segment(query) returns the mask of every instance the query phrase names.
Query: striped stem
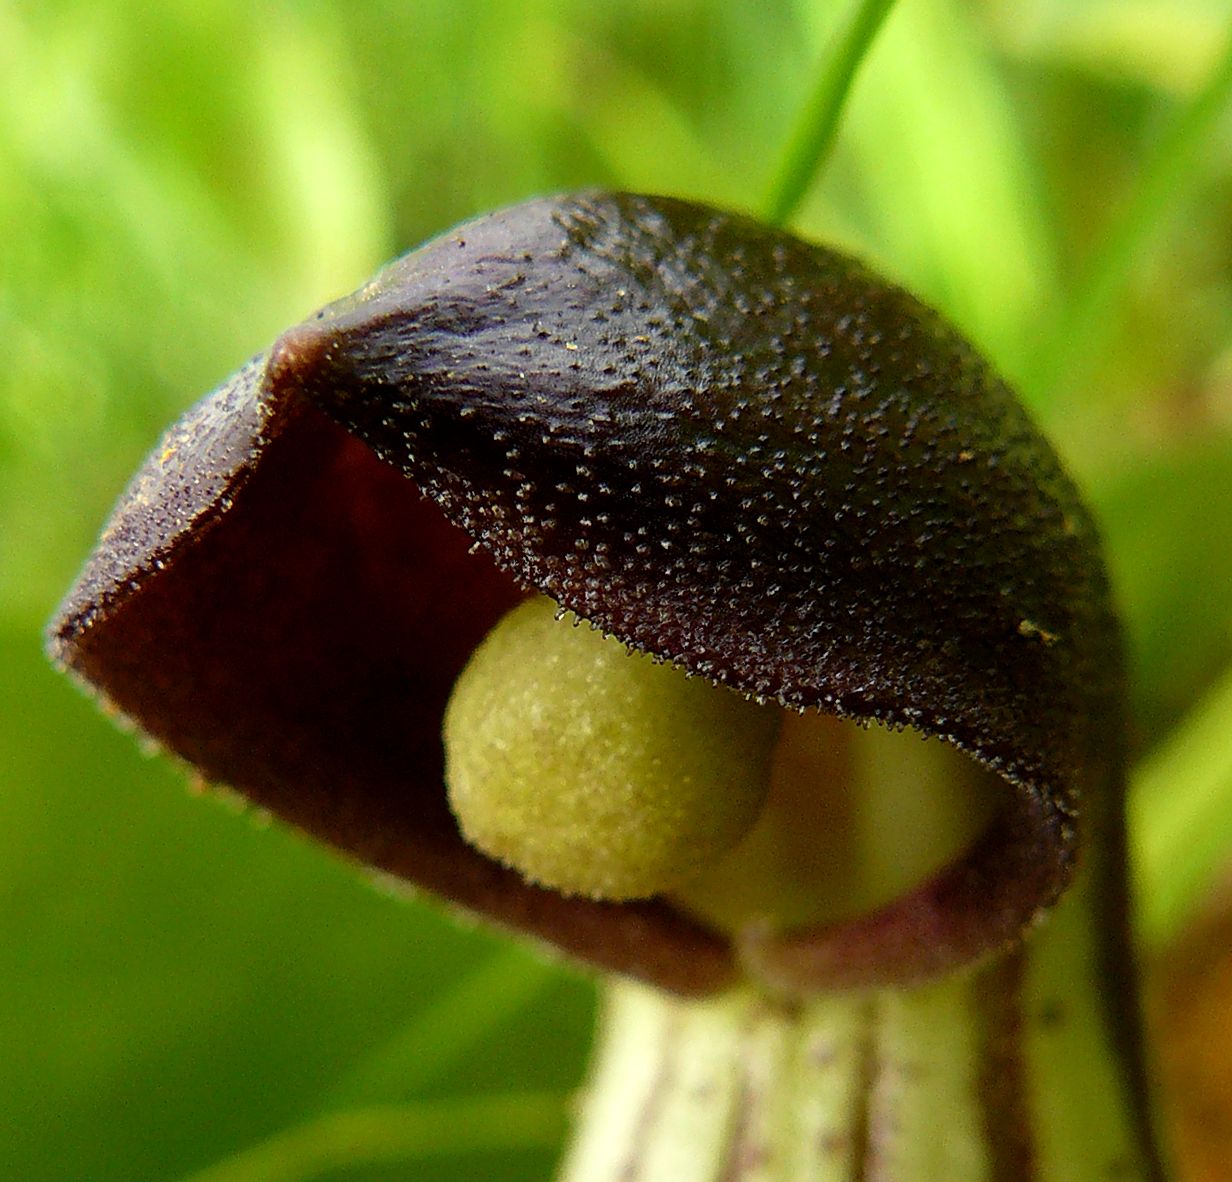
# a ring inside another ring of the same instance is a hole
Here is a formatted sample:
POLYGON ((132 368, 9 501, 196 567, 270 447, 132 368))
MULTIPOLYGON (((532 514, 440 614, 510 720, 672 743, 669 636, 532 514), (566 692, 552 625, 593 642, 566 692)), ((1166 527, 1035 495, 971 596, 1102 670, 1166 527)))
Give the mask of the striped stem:
POLYGON ((1104 972, 1106 931, 1095 889, 1081 881, 1025 946, 990 965, 918 989, 823 995, 791 1008, 776 1004, 749 988, 705 1001, 682 1001, 637 984, 611 985, 596 1066, 561 1182, 1154 1182, 1161 1177, 1140 1106, 1132 1054, 1126 1052, 1104 972))

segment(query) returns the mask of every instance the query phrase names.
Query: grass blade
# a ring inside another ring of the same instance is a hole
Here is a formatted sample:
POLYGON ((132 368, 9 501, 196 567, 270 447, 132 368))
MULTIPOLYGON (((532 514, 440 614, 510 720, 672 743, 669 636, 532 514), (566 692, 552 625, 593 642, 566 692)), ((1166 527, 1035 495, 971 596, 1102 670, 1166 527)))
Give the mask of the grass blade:
POLYGON ((1075 385, 1102 341, 1116 301, 1147 244, 1167 218, 1202 158, 1202 148, 1232 97, 1232 33, 1203 88, 1178 113, 1142 169, 1140 182, 1096 249, 1084 275, 1044 343, 1029 385, 1042 392, 1075 385))
POLYGON ((270 1139, 189 1176, 183 1182, 303 1182, 344 1168, 405 1162, 431 1156, 554 1147, 565 1134, 565 1097, 532 1093, 431 1101, 408 1106, 367 1108, 329 1114, 283 1132, 270 1139))
POLYGON ((333 1104, 354 1102, 369 1093, 389 1087, 389 1080, 396 1080, 400 1091, 411 1095, 429 1086, 476 1047, 485 1042, 490 1034, 558 979, 556 972, 547 964, 519 946, 498 949, 440 996, 419 1010, 405 1027, 352 1068, 331 1091, 328 1102, 333 1104))
POLYGON ((824 163, 834 141, 842 109, 857 72, 895 0, 857 0, 830 44, 815 85, 792 134, 766 204, 766 219, 773 224, 782 225, 790 221, 824 163))

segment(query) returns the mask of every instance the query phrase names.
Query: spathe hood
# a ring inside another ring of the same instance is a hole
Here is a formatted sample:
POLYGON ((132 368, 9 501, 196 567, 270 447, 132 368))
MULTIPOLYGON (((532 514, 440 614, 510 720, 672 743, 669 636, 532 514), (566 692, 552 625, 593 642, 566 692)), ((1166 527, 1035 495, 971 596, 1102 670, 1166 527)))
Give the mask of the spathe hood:
POLYGON ((294 328, 171 429, 126 493, 51 631, 52 654, 147 734, 199 770, 371 866, 593 962, 691 993, 721 988, 750 957, 771 977, 834 986, 915 980, 1004 948, 1054 901, 1069 879, 1093 807, 1117 790, 1121 744, 1119 651, 1094 529, 1060 463, 1004 385, 938 315, 852 260, 743 218, 684 201, 587 192, 532 202, 476 220, 394 263, 361 291, 294 328), (661 902, 616 904, 566 898, 528 884, 463 844, 444 799, 440 718, 452 684, 479 640, 514 602, 535 588, 625 642, 709 678, 788 706, 910 726, 961 748, 1008 782, 1004 814, 962 861, 881 911, 821 930, 751 935, 743 947, 661 902))

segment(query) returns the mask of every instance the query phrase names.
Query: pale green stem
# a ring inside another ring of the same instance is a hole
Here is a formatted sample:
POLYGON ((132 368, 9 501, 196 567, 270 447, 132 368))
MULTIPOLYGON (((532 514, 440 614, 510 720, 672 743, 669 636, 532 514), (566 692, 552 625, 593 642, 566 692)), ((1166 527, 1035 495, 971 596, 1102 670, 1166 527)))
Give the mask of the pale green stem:
POLYGON ((615 983, 608 994, 599 1055, 561 1182, 1140 1182, 1157 1178, 1120 1046, 1099 955, 1102 921, 1090 883, 1080 883, 1023 949, 990 966, 922 988, 820 996, 794 1008, 773 1003, 749 988, 707 1001, 681 1001, 642 986, 615 983))
POLYGON ((1219 118, 1223 117, 1232 94, 1232 34, 1202 89, 1177 114, 1142 169, 1137 186, 1104 235, 1067 305, 1063 308, 1037 354, 1037 364, 1026 385, 1040 391, 1074 387, 1082 376, 1082 368, 1096 351, 1109 326, 1116 301, 1143 252, 1183 193, 1219 118))
POLYGON ((828 47, 813 89, 792 133, 766 203, 766 220, 777 226, 790 221, 822 166, 834 142, 842 110, 858 70, 895 0, 856 0, 828 47))

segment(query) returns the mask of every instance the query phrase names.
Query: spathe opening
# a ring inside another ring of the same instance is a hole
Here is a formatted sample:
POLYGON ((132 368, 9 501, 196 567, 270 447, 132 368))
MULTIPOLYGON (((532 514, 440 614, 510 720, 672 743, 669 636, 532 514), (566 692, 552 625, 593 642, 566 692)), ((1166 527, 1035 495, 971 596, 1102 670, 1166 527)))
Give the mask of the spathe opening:
POLYGON ((171 431, 118 508, 90 564, 53 629, 52 653, 154 740, 198 771, 379 871, 598 966, 650 980, 681 993, 711 992, 739 978, 741 957, 751 973, 788 992, 926 977, 1004 946, 1052 900, 1068 876, 1064 819, 1043 794, 1005 788, 1006 808, 960 858, 883 907, 811 926, 754 924, 735 931, 718 916, 664 896, 632 904, 600 902, 541 889, 470 848, 460 836, 445 799, 440 721, 452 686, 484 634, 526 594, 406 479, 335 423, 293 397, 271 398, 243 376, 259 413, 234 414, 235 386, 225 387, 171 431), (216 428, 211 447, 192 453, 194 421, 216 428))

